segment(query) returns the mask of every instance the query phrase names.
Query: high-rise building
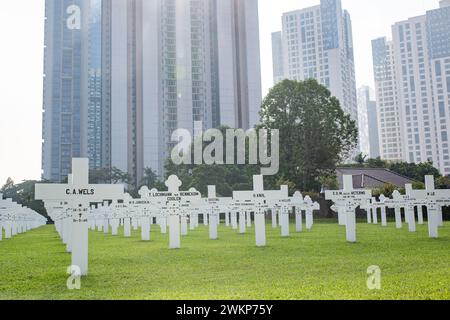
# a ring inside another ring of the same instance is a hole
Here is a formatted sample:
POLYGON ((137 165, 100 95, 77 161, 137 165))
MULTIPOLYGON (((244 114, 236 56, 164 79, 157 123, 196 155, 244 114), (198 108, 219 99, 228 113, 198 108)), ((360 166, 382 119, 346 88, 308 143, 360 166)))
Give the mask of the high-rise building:
POLYGON ((283 32, 276 32, 272 33, 272 48, 273 70, 273 77, 274 85, 281 81, 285 78, 284 72, 283 59, 282 33, 283 32))
MULTIPOLYGON (((282 39, 283 67, 279 66, 279 59, 274 56, 274 70, 283 70, 283 78, 295 80, 304 80, 312 77, 328 88, 334 96, 338 98, 344 111, 351 115, 354 121, 358 121, 358 113, 353 49, 352 23, 348 12, 342 10, 341 0, 321 0, 319 5, 312 7, 285 13, 282 18, 282 39)), ((275 53, 279 51, 276 39, 276 33, 273 50, 275 53)), ((281 76, 277 75, 274 79, 275 84, 281 76)))
POLYGON ((368 156, 370 152, 369 130, 368 111, 368 104, 370 101, 370 94, 369 87, 363 86, 357 90, 358 114, 358 122, 359 140, 360 152, 363 154, 368 156))
MULTIPOLYGON (((77 155, 90 157, 91 168, 117 168, 130 174, 137 184, 148 166, 162 176, 165 162, 175 142, 171 141, 172 132, 180 128, 194 132, 194 123, 203 122, 203 130, 221 125, 247 129, 258 123, 261 100, 260 54, 257 0, 92 0, 66 1, 46 0, 47 12, 46 24, 56 30, 46 33, 46 52, 53 52, 46 55, 46 74, 53 68, 55 55, 62 55, 63 48, 52 45, 60 33, 79 34, 81 40, 74 45, 82 52, 83 63, 72 69, 76 74, 83 72, 77 82, 80 93, 70 96, 71 101, 85 98, 85 116, 76 118, 81 126, 78 142, 82 147, 78 153, 66 151, 68 158, 77 155), (67 8, 74 4, 81 8, 82 24, 80 30, 67 30, 63 21, 68 17, 67 8)), ((63 157, 58 148, 50 149, 53 137, 58 130, 45 130, 44 141, 43 176, 51 180, 59 181, 70 171, 70 160, 63 172, 56 164, 63 157)), ((59 101, 44 99, 45 118, 44 129, 54 127, 53 119, 62 116, 59 112, 59 101)), ((55 82, 46 77, 46 92, 52 90, 55 82)), ((64 75, 58 70, 52 74, 57 81, 62 81, 64 75)))
POLYGON ((372 158, 376 158, 380 156, 379 147, 378 122, 377 118, 376 101, 373 100, 374 92, 369 86, 364 86, 358 89, 358 119, 360 152, 372 158))
POLYGON ((369 158, 376 158, 380 157, 379 131, 379 127, 377 111, 377 102, 373 100, 369 100, 367 106, 368 119, 369 133, 369 147, 370 145, 369 154, 369 158))
POLYGON ((102 168, 102 150, 105 146, 103 137, 102 124, 103 117, 102 116, 102 4, 101 0, 91 0, 89 9, 90 11, 89 19, 88 58, 88 129, 87 140, 88 155, 91 167, 97 169, 102 168))
POLYGON ((43 129, 43 149, 42 158, 43 178, 53 181, 60 181, 70 173, 72 157, 87 156, 87 106, 89 102, 88 88, 89 70, 89 41, 86 36, 88 22, 84 19, 80 19, 82 12, 89 12, 89 2, 85 0, 47 0, 46 4, 44 68, 43 129))
POLYGON ((393 43, 385 38, 380 38, 372 41, 373 59, 376 94, 379 141, 380 145, 380 158, 392 161, 399 161, 403 159, 403 144, 400 124, 401 120, 398 105, 398 96, 396 84, 396 78, 393 47, 393 43))
POLYGON ((416 163, 430 161, 445 174, 450 174, 450 158, 448 138, 450 134, 450 1, 445 0, 440 2, 440 8, 429 11, 424 15, 396 23, 392 28, 393 37, 392 44, 384 40, 389 48, 384 62, 381 57, 383 39, 374 40, 374 56, 375 78, 377 85, 377 96, 389 98, 388 110, 379 109, 380 127, 382 156, 385 157, 384 150, 389 150, 391 144, 401 145, 401 152, 397 157, 405 161, 416 163), (386 61, 390 60, 391 81, 384 80, 377 71, 386 61), (393 132, 397 135, 395 141, 383 140, 383 136, 393 132))

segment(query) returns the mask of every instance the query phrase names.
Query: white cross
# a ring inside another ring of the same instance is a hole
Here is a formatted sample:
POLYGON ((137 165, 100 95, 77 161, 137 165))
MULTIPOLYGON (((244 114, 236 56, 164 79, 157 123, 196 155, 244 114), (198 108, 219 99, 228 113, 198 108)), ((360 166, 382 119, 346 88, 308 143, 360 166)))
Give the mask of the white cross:
POLYGON ((304 199, 301 193, 302 192, 296 191, 292 197, 290 201, 291 205, 295 208, 295 218, 296 232, 302 232, 302 212, 304 205, 304 199))
POLYGON ((141 199, 133 199, 129 201, 129 205, 138 213, 135 215, 135 219, 139 218, 141 226, 141 241, 150 241, 151 235, 151 220, 153 219, 153 215, 157 212, 156 204, 152 203, 148 198, 150 192, 146 186, 145 188, 141 188, 139 192, 141 199))
POLYGON ((344 190, 332 191, 325 191, 325 198, 334 202, 339 209, 340 207, 345 209, 345 215, 346 235, 347 241, 352 242, 356 242, 356 216, 355 211, 358 206, 365 205, 368 200, 372 198, 372 193, 368 190, 357 190, 353 189, 353 175, 344 175, 343 178, 344 186, 344 190))
POLYGON ((409 197, 413 199, 414 203, 418 205, 427 207, 428 217, 428 222, 429 238, 438 238, 439 217, 440 211, 440 204, 447 202, 450 198, 450 190, 439 190, 435 189, 434 176, 428 175, 425 179, 426 190, 414 190, 411 185, 406 185, 406 192, 409 197))
POLYGON ((211 184, 208 188, 208 196, 205 200, 205 208, 208 212, 209 216, 209 235, 211 240, 216 240, 218 237, 217 227, 219 223, 220 212, 224 212, 227 213, 228 206, 232 203, 233 198, 223 198, 217 197, 216 192, 216 186, 211 186, 211 184))
POLYGON ((44 202, 45 208, 50 218, 54 221, 56 229, 60 237, 66 245, 66 238, 67 230, 64 229, 64 219, 68 218, 67 211, 69 204, 67 201, 52 201, 48 200, 44 202))
POLYGON ((378 208, 380 208, 381 220, 381 225, 384 227, 388 226, 387 225, 387 213, 386 211, 388 199, 385 195, 381 194, 379 197, 379 202, 376 201, 374 197, 373 199, 372 206, 374 207, 375 213, 376 215, 377 213, 378 208))
POLYGON ((68 178, 69 184, 37 184, 35 187, 35 199, 44 201, 51 200, 66 200, 70 202, 72 206, 72 242, 72 266, 77 266, 81 272, 81 275, 87 275, 88 271, 88 223, 87 218, 90 202, 101 202, 105 200, 111 200, 119 198, 124 194, 124 185, 93 185, 89 184, 89 160, 82 158, 74 158, 72 161, 72 174, 68 178))
POLYGON ((160 192, 156 189, 149 190, 147 186, 143 186, 139 192, 141 199, 148 201, 150 205, 145 209, 152 212, 152 214, 156 216, 161 230, 162 235, 167 233, 167 215, 168 211, 167 202, 167 194, 160 192))
POLYGON ((189 213, 189 208, 198 204, 201 200, 201 193, 192 188, 188 191, 179 191, 182 183, 177 176, 173 175, 168 178, 165 184, 168 188, 168 192, 161 192, 154 189, 148 193, 143 188, 141 195, 157 204, 162 211, 162 215, 164 216, 168 213, 169 223, 169 247, 172 249, 176 249, 181 247, 180 226, 180 216, 189 213))
POLYGON ((372 202, 371 200, 367 200, 365 204, 361 205, 360 208, 361 210, 365 210, 367 215, 367 222, 368 224, 372 224, 372 212, 373 208, 372 206, 372 202))
MULTIPOLYGON (((233 191, 233 197, 234 203, 240 211, 241 229, 245 231, 245 213, 253 211, 255 215, 255 224, 256 246, 266 246, 265 221, 265 213, 270 207, 270 205, 282 199, 288 198, 287 190, 287 186, 282 186, 280 190, 264 190, 263 177, 262 175, 255 175, 253 178, 253 191, 233 191)), ((282 232, 285 232, 286 228, 283 228, 282 232)), ((289 226, 288 224, 287 229, 288 231, 289 226)))
POLYGON ((386 204, 388 208, 393 208, 395 211, 395 218, 396 228, 401 230, 402 226, 401 209, 405 207, 407 202, 403 197, 398 190, 395 190, 392 195, 392 199, 387 198, 385 201, 385 205, 386 204))
POLYGON ((309 195, 304 198, 304 204, 303 208, 305 209, 306 217, 305 216, 306 222, 306 226, 307 230, 308 230, 312 229, 313 223, 313 212, 317 210, 320 210, 320 206, 319 203, 315 202, 313 202, 309 195))

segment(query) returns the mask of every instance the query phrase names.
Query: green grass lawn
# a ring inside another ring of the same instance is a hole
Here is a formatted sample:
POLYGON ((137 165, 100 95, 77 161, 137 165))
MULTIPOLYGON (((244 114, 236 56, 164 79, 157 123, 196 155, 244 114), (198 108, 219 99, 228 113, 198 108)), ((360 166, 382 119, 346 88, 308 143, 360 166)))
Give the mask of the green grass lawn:
POLYGON ((252 299, 450 299, 450 223, 439 229, 440 239, 429 239, 426 225, 417 227, 417 233, 409 233, 406 226, 401 230, 396 230, 392 222, 387 228, 361 223, 357 225, 357 244, 350 244, 345 241, 345 228, 329 221, 320 221, 315 224, 313 230, 299 234, 293 233, 290 238, 281 238, 279 230, 267 226, 268 247, 255 248, 253 227, 244 236, 222 225, 218 228, 220 240, 208 241, 208 228, 203 226, 182 239, 182 250, 168 250, 168 235, 162 235, 156 226, 152 226, 152 242, 140 242, 140 232, 134 230, 132 238, 116 237, 98 232, 90 232, 89 276, 82 279, 81 290, 68 290, 66 286, 66 270, 71 260, 52 225, 0 242, 0 299, 252 299), (378 291, 367 290, 367 268, 372 265, 378 265, 382 271, 382 289, 378 291))

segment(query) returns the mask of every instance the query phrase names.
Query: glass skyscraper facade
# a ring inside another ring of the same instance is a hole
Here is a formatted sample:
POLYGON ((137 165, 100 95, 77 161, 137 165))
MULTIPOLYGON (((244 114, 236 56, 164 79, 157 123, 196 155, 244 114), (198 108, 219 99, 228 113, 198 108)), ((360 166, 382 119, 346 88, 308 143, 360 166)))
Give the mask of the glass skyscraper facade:
POLYGON ((44 104, 43 177, 52 181, 62 181, 70 171, 72 157, 89 157, 91 169, 117 168, 130 174, 136 185, 140 181, 146 168, 152 168, 162 177, 165 162, 176 142, 172 141, 173 131, 184 128, 194 134, 194 124, 202 122, 202 130, 223 125, 247 130, 258 122, 261 103, 260 51, 257 0, 91 0, 68 1, 46 0, 46 55, 44 104), (79 9, 79 29, 73 30, 66 26, 74 7, 79 9))
POLYGON ((84 89, 84 80, 86 60, 83 25, 79 28, 69 28, 67 19, 72 15, 77 15, 76 7, 84 11, 86 2, 82 0, 47 0, 46 4, 44 70, 43 137, 43 155, 42 164, 44 173, 42 178, 53 181, 60 181, 70 173, 72 157, 79 157, 84 154, 83 149, 85 145, 83 141, 82 123, 86 93, 84 89))
POLYGON ((102 0, 91 0, 90 4, 89 39, 89 52, 88 61, 89 65, 88 76, 88 133, 87 137, 88 141, 88 155, 90 162, 90 167, 95 169, 102 168, 102 153, 103 143, 102 120, 102 0))

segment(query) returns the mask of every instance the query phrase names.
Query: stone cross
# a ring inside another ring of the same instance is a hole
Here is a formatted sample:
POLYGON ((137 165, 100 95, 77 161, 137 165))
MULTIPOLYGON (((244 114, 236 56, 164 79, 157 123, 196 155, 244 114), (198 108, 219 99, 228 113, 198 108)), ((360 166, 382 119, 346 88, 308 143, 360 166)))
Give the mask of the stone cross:
POLYGON ((157 219, 157 223, 159 224, 161 233, 163 234, 167 234, 167 228, 168 210, 166 198, 167 193, 160 192, 156 189, 149 190, 147 186, 143 186, 139 192, 140 198, 149 201, 150 205, 147 209, 152 211, 152 215, 155 215, 157 219))
POLYGON ((177 249, 181 247, 181 239, 180 216, 189 211, 182 207, 188 208, 197 205, 201 200, 201 195, 196 189, 191 189, 186 192, 179 190, 182 184, 178 177, 172 174, 165 183, 168 188, 168 192, 160 192, 156 190, 152 190, 148 195, 149 199, 154 199, 153 202, 157 204, 162 212, 163 215, 168 215, 169 225, 169 247, 172 249, 177 249))
POLYGON ((318 202, 313 202, 311 198, 307 195, 304 199, 304 204, 303 208, 305 209, 306 230, 311 230, 313 225, 313 212, 316 210, 320 210, 320 206, 318 202))
POLYGON ((435 189, 434 176, 429 175, 425 177, 426 190, 414 190, 411 185, 407 185, 406 188, 407 195, 418 201, 418 205, 422 205, 427 207, 428 217, 428 222, 429 238, 438 238, 439 217, 441 205, 439 204, 449 200, 450 198, 450 190, 441 190, 435 189))
POLYGON ((221 212, 228 212, 228 207, 231 203, 233 199, 231 198, 223 198, 217 197, 216 192, 216 186, 208 186, 208 196, 205 200, 206 204, 206 210, 208 210, 209 216, 209 235, 211 240, 216 240, 218 237, 217 227, 219 222, 218 219, 221 212))
POLYGON ((381 223, 382 227, 386 227, 387 225, 387 217, 386 206, 386 202, 388 199, 385 195, 381 194, 379 198, 379 202, 374 204, 375 206, 380 208, 381 214, 381 223))
POLYGON ((367 222, 368 224, 372 224, 372 212, 373 208, 372 204, 372 200, 367 200, 365 204, 361 206, 360 205, 360 209, 365 210, 367 215, 367 222))
POLYGON ((300 191, 296 191, 293 196, 291 200, 291 204, 295 209, 295 218, 296 232, 302 232, 302 212, 304 205, 304 200, 302 195, 300 191))
POLYGON ((233 191, 233 197, 234 203, 238 206, 241 214, 244 213, 243 218, 245 222, 245 212, 254 212, 255 218, 255 230, 256 246, 261 247, 266 245, 265 222, 265 214, 271 204, 277 203, 281 199, 288 198, 287 190, 287 186, 282 186, 280 190, 264 190, 263 175, 255 175, 253 178, 253 191, 233 191))
POLYGON ((93 185, 89 184, 89 159, 76 158, 72 160, 72 174, 69 178, 69 184, 37 184, 35 187, 35 200, 51 200, 68 201, 72 206, 72 266, 78 266, 82 275, 87 275, 88 271, 88 226, 87 217, 90 203, 95 202, 101 202, 108 199, 115 199, 121 197, 124 191, 124 185, 93 185))
POLYGON ((393 208, 395 211, 395 222, 397 230, 402 228, 402 224, 401 209, 405 207, 406 203, 403 197, 398 190, 395 190, 392 195, 392 199, 387 199, 386 198, 385 203, 388 208, 393 208))
POLYGON ((355 212, 356 208, 367 203, 367 199, 368 200, 372 198, 372 192, 368 190, 357 190, 353 189, 353 179, 352 175, 344 175, 343 178, 344 186, 343 190, 334 191, 330 190, 325 192, 325 196, 327 200, 332 200, 338 207, 344 208, 346 224, 346 237, 348 242, 356 242, 356 214, 355 212))

